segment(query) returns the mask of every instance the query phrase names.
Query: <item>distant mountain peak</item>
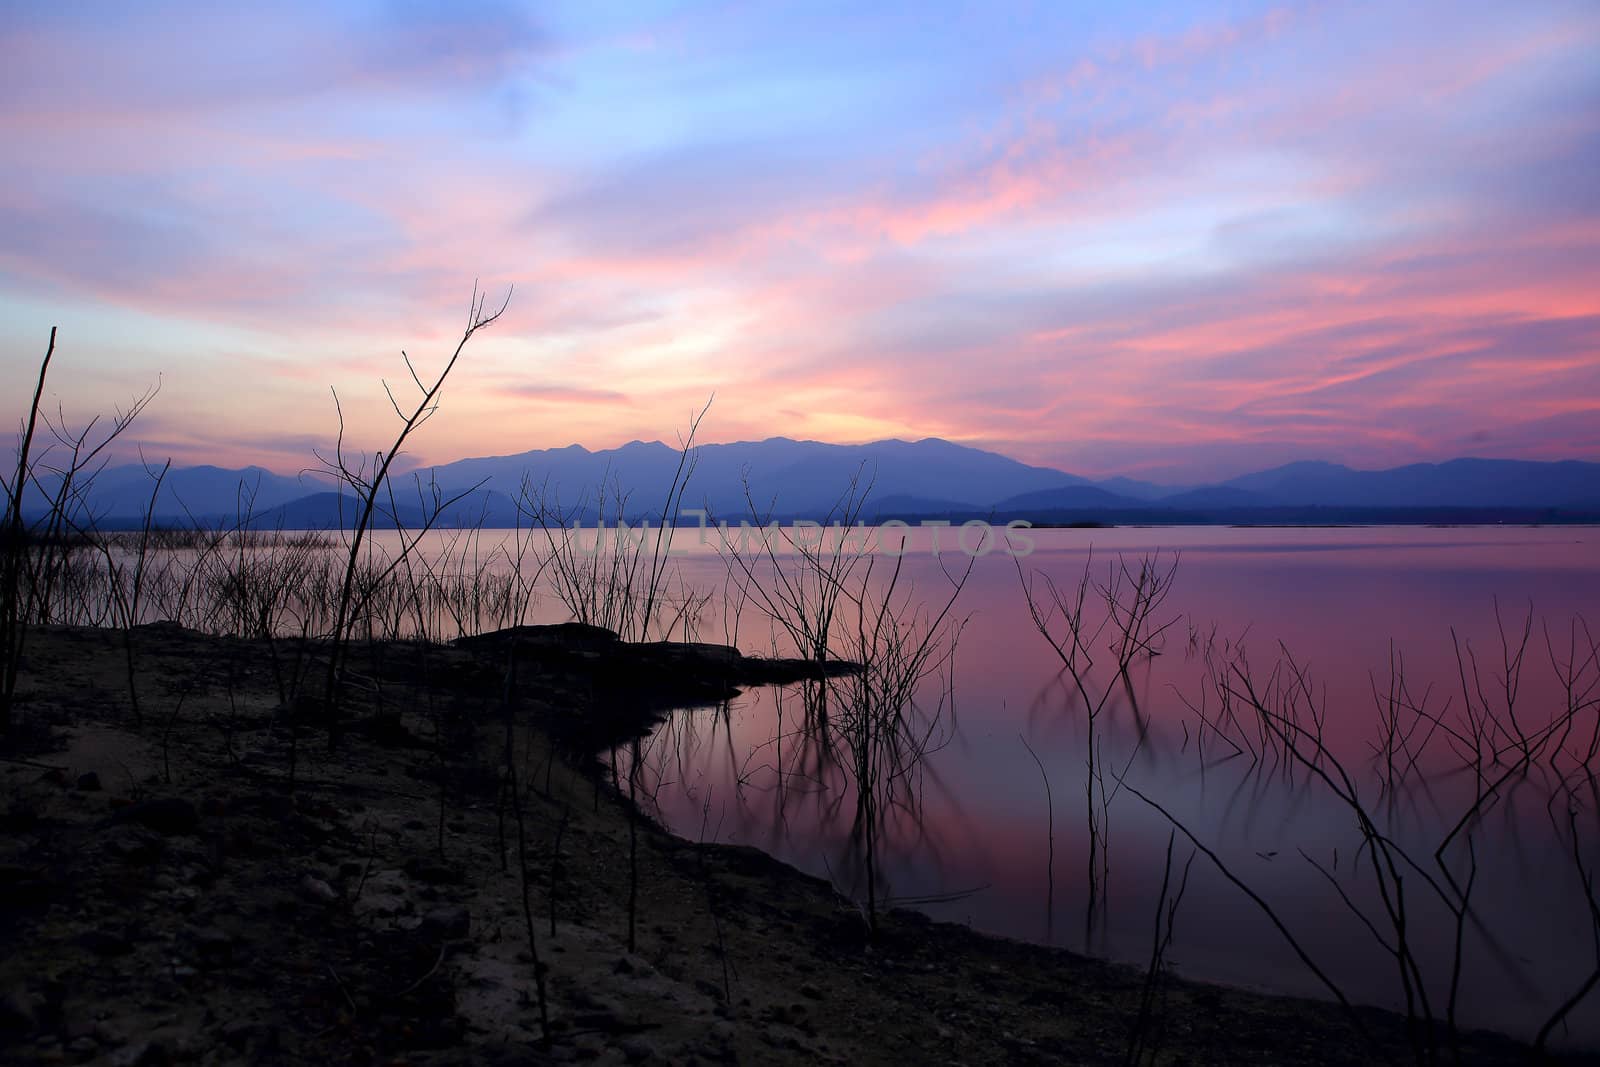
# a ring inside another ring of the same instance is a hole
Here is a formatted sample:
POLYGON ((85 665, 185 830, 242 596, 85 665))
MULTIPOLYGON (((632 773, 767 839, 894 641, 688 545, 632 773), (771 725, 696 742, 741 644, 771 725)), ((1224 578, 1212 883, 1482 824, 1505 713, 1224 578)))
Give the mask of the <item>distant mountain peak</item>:
POLYGON ((1418 463, 1381 470, 1361 470, 1322 461, 1300 461, 1226 481, 1219 487, 1258 493, 1282 506, 1397 507, 1571 507, 1600 499, 1600 464, 1571 461, 1558 463, 1466 457, 1439 463, 1418 463))

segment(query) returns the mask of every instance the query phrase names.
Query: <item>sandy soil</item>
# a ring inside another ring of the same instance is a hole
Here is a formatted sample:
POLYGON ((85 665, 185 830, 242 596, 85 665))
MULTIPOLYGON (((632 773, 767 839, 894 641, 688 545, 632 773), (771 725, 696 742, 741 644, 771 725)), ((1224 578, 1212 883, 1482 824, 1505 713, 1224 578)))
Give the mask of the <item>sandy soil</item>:
MULTIPOLYGON (((860 911, 825 885, 752 850, 687 843, 643 820, 582 758, 562 756, 544 728, 517 728, 523 847, 506 785, 500 674, 461 650, 396 646, 360 653, 347 704, 354 719, 383 725, 351 730, 331 757, 322 730, 301 731, 294 788, 284 780, 291 747, 283 700, 294 652, 157 626, 135 632, 142 725, 132 722, 121 634, 79 630, 34 631, 22 686, 24 728, 0 763, 0 1058, 6 1062, 422 1064, 567 1061, 709 1063, 1124 1063, 1139 1009, 1144 973, 893 912, 871 937, 860 911), (543 1042, 528 920, 546 977, 550 1040, 543 1042), (630 854, 638 872, 630 949, 630 854)), ((1363 1040, 1337 1006, 1170 980, 1163 982, 1145 1038, 1154 1063, 1359 1063, 1410 1060, 1402 1019, 1363 1012, 1376 1044, 1363 1040)), ((581 678, 521 678, 518 723, 561 724, 585 713, 581 678)), ((1481 1034, 1463 1048, 1464 1063, 1526 1063, 1527 1049, 1481 1034)), ((303 659, 313 689, 317 660, 303 659)))

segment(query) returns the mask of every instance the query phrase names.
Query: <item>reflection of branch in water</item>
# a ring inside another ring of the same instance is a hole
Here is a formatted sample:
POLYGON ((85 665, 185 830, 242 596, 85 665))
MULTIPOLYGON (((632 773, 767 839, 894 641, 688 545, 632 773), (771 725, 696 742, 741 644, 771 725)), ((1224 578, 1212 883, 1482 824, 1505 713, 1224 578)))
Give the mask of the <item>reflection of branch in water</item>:
MULTIPOLYGON (((677 712, 657 730, 659 742, 638 779, 642 801, 667 781, 658 764, 663 752, 670 758, 680 751, 694 751, 703 764, 720 762, 731 756, 736 764, 732 806, 750 843, 781 849, 792 822, 827 843, 830 868, 845 880, 845 888, 858 892, 864 886, 865 868, 860 862, 864 814, 856 803, 848 770, 822 741, 816 717, 796 728, 787 716, 784 721, 791 728, 750 747, 740 762, 738 753, 722 751, 732 741, 723 739, 720 712, 677 712), (701 736, 718 738, 708 750, 701 736), (655 789, 646 787, 658 775, 660 780, 655 789)), ((875 845, 880 863, 898 867, 914 859, 940 870, 947 845, 959 839, 959 801, 932 767, 920 762, 912 768, 898 767, 887 780, 894 782, 876 811, 875 845), (924 812, 933 797, 946 814, 936 835, 929 830, 924 812)), ((770 692, 775 702, 792 698, 793 690, 776 688, 770 692)), ((693 797, 692 777, 685 773, 683 795, 693 797)), ((924 724, 913 733, 921 741, 927 738, 926 718, 918 718, 924 724)))
POLYGON ((1207 856, 1219 872, 1253 901, 1285 939, 1302 963, 1334 997, 1345 1010, 1356 1028, 1371 1045, 1372 1040, 1359 1014, 1340 988, 1313 960, 1267 901, 1234 874, 1212 850, 1207 847, 1175 816, 1163 806, 1133 786, 1127 785, 1128 791, 1167 819, 1177 831, 1184 833, 1194 847, 1207 856))
POLYGON ((1053 798, 1048 775, 1042 762, 1025 737, 1019 733, 1019 738, 1038 767, 1045 788, 1047 815, 1047 858, 1046 921, 1047 939, 1053 939, 1054 861, 1054 843, 1053 798))
POLYGON ((1086 947, 1100 910, 1109 900, 1109 807, 1118 787, 1107 788, 1103 757, 1104 739, 1097 732, 1100 718, 1120 692, 1127 700, 1136 737, 1124 773, 1149 738, 1148 724, 1141 715, 1131 671, 1135 659, 1147 663, 1162 652, 1162 638, 1180 616, 1158 623, 1154 617, 1170 592, 1178 560, 1163 561, 1159 552, 1144 557, 1132 568, 1122 556, 1107 565, 1105 580, 1096 580, 1092 550, 1074 586, 1065 591, 1042 569, 1025 574, 1019 557, 1014 559, 1029 618, 1059 660, 1076 696, 1068 705, 1081 709, 1087 735, 1085 794, 1086 799, 1088 898, 1085 919, 1086 947), (1111 659, 1108 679, 1096 673, 1096 653, 1103 641, 1111 659))
MULTIPOLYGON (((1568 747, 1576 717, 1596 708, 1585 689, 1587 656, 1579 647, 1564 660, 1553 652, 1551 662, 1565 698, 1542 723, 1517 706, 1532 616, 1517 630, 1509 630, 1496 610, 1501 649, 1498 681, 1487 683, 1470 643, 1453 634, 1463 706, 1452 724, 1447 709, 1430 711, 1431 687, 1416 698, 1407 679, 1402 655, 1391 645, 1387 687, 1368 677, 1379 722, 1378 743, 1371 746, 1379 803, 1387 819, 1382 827, 1346 766, 1325 742, 1326 693, 1313 684, 1309 670, 1280 643, 1278 659, 1264 676, 1253 670, 1241 649, 1222 660, 1208 645, 1206 683, 1234 708, 1252 718, 1261 756, 1243 779, 1262 786, 1269 777, 1288 784, 1296 807, 1306 794, 1296 783, 1320 782, 1356 819, 1361 838, 1355 871, 1370 874, 1371 899, 1381 906, 1383 919, 1375 922, 1333 871, 1300 850, 1377 945, 1393 960, 1405 1003, 1408 1036, 1419 1060, 1430 1060, 1459 1041, 1457 1019, 1467 932, 1497 961, 1507 979, 1533 997, 1539 992, 1525 976, 1523 962, 1489 928, 1488 917, 1471 902, 1479 871, 1476 837, 1496 818, 1497 858, 1531 874, 1535 871, 1518 813, 1542 794, 1554 828, 1553 801, 1572 783, 1595 780, 1589 772, 1577 777, 1560 765, 1583 754, 1568 747), (1444 819, 1449 828, 1432 851, 1433 872, 1423 867, 1397 842, 1396 831, 1422 831, 1422 803, 1443 814, 1432 783, 1447 778, 1466 773, 1471 788, 1464 809, 1444 819), (1448 913, 1454 936, 1447 969, 1442 975, 1425 969, 1414 940, 1430 906, 1448 913), (1457 762, 1441 774, 1423 760, 1436 737, 1457 762), (1429 990, 1448 991, 1441 1018, 1429 990), (1463 851, 1467 870, 1458 875, 1463 851)), ((1572 855, 1587 893, 1590 885, 1579 850, 1572 855)), ((1224 724, 1188 703, 1203 718, 1202 732, 1224 724)), ((1571 811, 1573 841, 1577 841, 1576 806, 1571 811)), ((1249 743, 1253 737, 1240 725, 1237 736, 1249 743)), ((1245 810, 1253 812, 1262 806, 1254 797, 1245 810)), ((1565 1003, 1557 1012, 1557 1021, 1572 1009, 1565 1003)))

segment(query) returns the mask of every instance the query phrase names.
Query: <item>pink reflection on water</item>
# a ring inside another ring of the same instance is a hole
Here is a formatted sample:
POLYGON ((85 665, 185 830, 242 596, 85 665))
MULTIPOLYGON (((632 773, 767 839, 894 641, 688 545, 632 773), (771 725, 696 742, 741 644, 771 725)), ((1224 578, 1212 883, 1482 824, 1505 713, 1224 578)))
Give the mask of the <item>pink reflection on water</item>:
MULTIPOLYGON (((1397 1007, 1400 991, 1390 962, 1300 851, 1339 876, 1355 898, 1374 909, 1351 813, 1315 781, 1256 766, 1209 740, 1202 761, 1195 705, 1206 680, 1200 651, 1207 641, 1237 649, 1263 677, 1284 649, 1290 650, 1326 711, 1325 742, 1359 780, 1363 802, 1386 819, 1386 833, 1424 859, 1473 797, 1475 780, 1436 738, 1408 788, 1383 796, 1372 754, 1392 663, 1402 663, 1412 696, 1446 721, 1463 707, 1460 667, 1476 657, 1487 683, 1502 666, 1501 624, 1517 643, 1531 611, 1532 630, 1516 700, 1523 729, 1534 730, 1565 704, 1549 660, 1562 655, 1570 623, 1600 595, 1600 531, 1588 528, 1164 529, 1033 531, 1037 548, 1020 566, 1073 583, 1093 551, 1094 567, 1160 550, 1182 558, 1164 614, 1175 619, 1159 655, 1136 670, 1132 697, 1113 695, 1095 725, 1103 760, 1172 812, 1273 904, 1315 959, 1358 1001, 1397 1007)), ((938 749, 923 763, 916 799, 888 819, 881 862, 892 896, 981 929, 1133 961, 1145 955, 1170 823, 1127 792, 1114 793, 1108 809, 1109 880, 1106 912, 1087 930, 1086 719, 1074 688, 1064 684, 1054 654, 1029 623, 1014 560, 997 551, 982 559, 960 601, 970 618, 959 648, 954 705, 940 717, 938 749), (1045 784, 1018 734, 1040 754, 1053 794, 1053 854, 1045 784)), ((839 768, 803 756, 800 695, 791 690, 751 692, 728 709, 679 712, 656 733, 644 757, 662 819, 679 833, 755 845, 857 894, 860 875, 851 782, 839 768)), ((1594 784, 1559 792, 1548 774, 1520 779, 1474 832, 1479 868, 1465 958, 1460 1021, 1529 1036, 1595 964, 1578 878, 1563 836, 1569 803, 1587 827, 1587 863, 1596 862, 1594 784)), ((1309 995, 1324 992, 1253 905, 1200 857, 1180 916, 1173 958, 1183 974, 1309 995)), ((1453 926, 1418 894, 1410 936, 1432 973, 1446 974, 1453 926)), ((944 588, 927 530, 911 532, 905 574, 932 598, 944 588)), ((714 584, 722 570, 713 552, 690 548, 679 567, 689 584, 714 584)), ((771 628, 747 609, 738 640, 748 652, 774 647, 771 628)), ((1600 1012, 1571 1017, 1571 1041, 1600 1042, 1600 1012)), ((1180 833, 1174 852, 1181 862, 1190 852, 1180 833)))

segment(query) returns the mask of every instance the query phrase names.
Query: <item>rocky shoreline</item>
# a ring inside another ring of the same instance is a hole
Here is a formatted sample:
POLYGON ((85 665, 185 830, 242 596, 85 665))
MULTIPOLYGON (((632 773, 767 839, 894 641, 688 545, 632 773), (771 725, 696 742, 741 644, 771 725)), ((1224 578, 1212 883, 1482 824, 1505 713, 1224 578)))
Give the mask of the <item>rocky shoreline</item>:
MULTIPOLYGON (((456 648, 398 645, 362 650, 347 712, 361 724, 333 754, 304 713, 293 789, 285 778, 291 744, 284 698, 285 668, 304 669, 282 646, 149 626, 135 632, 143 726, 131 723, 121 634, 49 627, 31 633, 21 691, 25 730, 4 755, 0 858, 0 1061, 23 1063, 863 1063, 1125 1063, 1145 986, 1144 972, 892 912, 871 937, 858 909, 824 884, 751 849, 687 842, 645 820, 582 756, 582 746, 639 724, 602 715, 647 690, 682 707, 684 695, 776 680, 806 663, 750 661, 718 646, 628 647, 601 633, 545 629, 468 641, 456 648), (506 641, 517 650, 515 806, 504 765, 506 641), (550 1039, 541 1030, 534 952, 544 973, 550 1039), (595 697, 599 677, 632 679, 616 692, 595 697)), ((1145 1030, 1146 1063, 1357 1063, 1410 1060, 1402 1018, 1363 1010, 1370 1045, 1336 1006, 1168 979, 1145 1030)), ((1527 1063, 1528 1048, 1482 1033, 1463 1042, 1462 1063, 1527 1063)))

